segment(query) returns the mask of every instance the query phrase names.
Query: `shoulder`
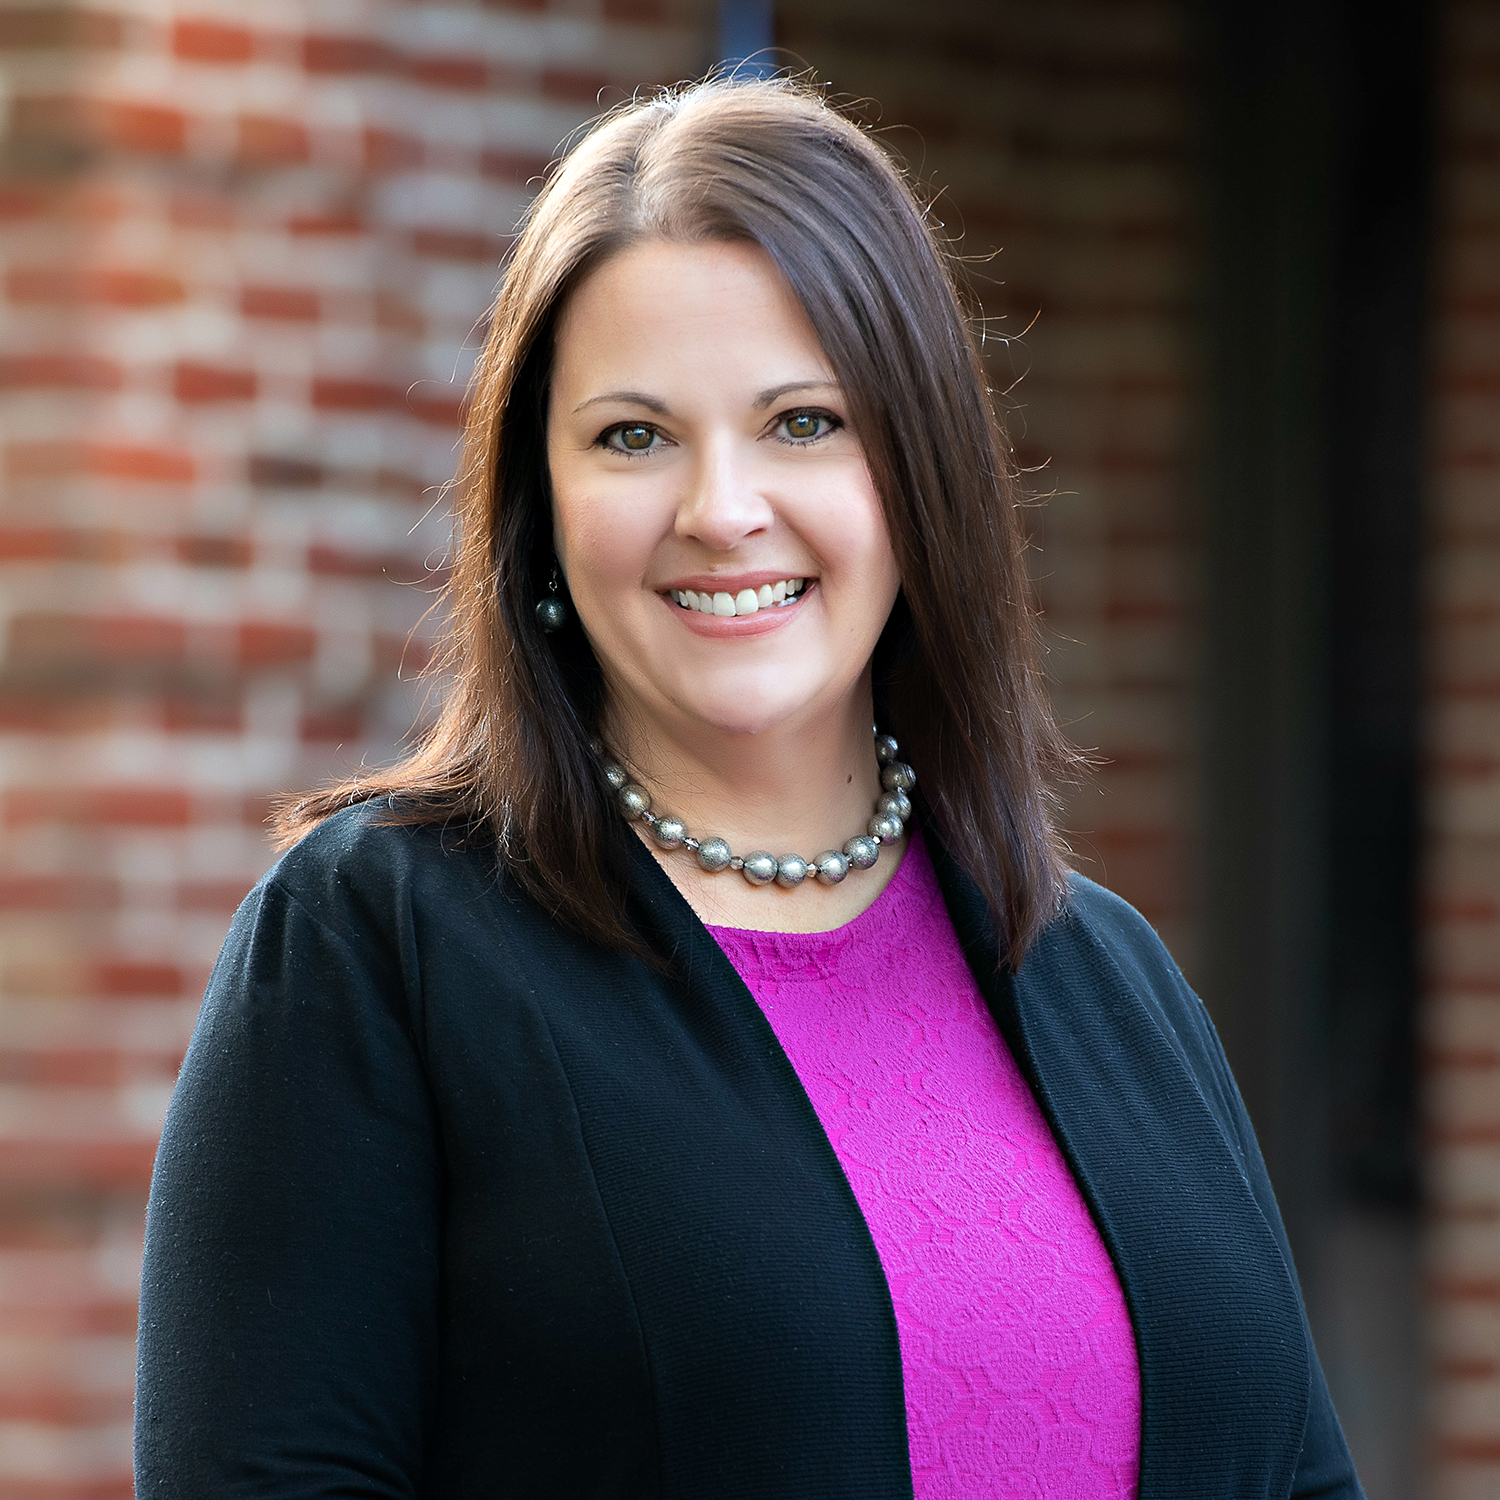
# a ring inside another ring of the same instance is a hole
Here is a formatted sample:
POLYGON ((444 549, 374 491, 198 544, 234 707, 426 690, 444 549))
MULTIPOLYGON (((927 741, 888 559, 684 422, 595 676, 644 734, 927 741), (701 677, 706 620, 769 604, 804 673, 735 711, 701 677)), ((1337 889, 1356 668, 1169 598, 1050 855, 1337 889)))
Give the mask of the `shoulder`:
POLYGON ((1218 1036, 1207 1010, 1148 921, 1124 899, 1076 872, 1070 878, 1067 904, 1061 916, 1047 929, 1037 947, 1050 946, 1053 975, 1089 973, 1096 1007, 1108 1008, 1128 994, 1132 1008, 1144 1014, 1190 1072, 1204 1098, 1243 1156, 1252 1149, 1250 1128, 1218 1036), (1086 951, 1087 964, 1069 963, 1086 951))
POLYGON ((1075 871, 1069 876, 1067 897, 1061 916, 1048 930, 1044 940, 1091 943, 1104 951, 1135 988, 1174 994, 1187 988, 1185 979, 1157 933, 1143 915, 1121 897, 1075 871))
POLYGON ((487 889, 492 894, 503 882, 492 841, 466 821, 412 823, 397 820, 387 799, 379 798, 347 808, 320 823, 280 857, 261 879, 249 901, 276 899, 295 901, 311 918, 345 935, 375 928, 388 934, 416 908, 443 906, 465 896, 471 899, 487 889))

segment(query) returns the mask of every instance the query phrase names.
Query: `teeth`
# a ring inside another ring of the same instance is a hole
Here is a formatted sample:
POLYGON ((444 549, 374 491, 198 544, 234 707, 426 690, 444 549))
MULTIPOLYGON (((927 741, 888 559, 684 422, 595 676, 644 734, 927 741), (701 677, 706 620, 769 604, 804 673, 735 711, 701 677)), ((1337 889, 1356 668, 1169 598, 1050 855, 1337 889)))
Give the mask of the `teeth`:
POLYGON ((745 588, 732 595, 726 591, 710 592, 687 589, 672 589, 668 591, 669 597, 682 608, 721 617, 747 616, 764 609, 794 602, 805 587, 806 579, 794 578, 761 585, 758 589, 745 588))

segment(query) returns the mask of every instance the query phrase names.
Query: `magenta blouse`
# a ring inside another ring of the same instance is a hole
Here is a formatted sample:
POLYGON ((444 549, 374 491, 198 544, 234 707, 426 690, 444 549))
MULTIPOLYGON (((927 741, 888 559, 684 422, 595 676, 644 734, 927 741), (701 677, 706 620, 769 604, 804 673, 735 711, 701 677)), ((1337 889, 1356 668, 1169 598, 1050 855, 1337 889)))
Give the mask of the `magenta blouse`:
POLYGON ((804 1086, 864 1214, 890 1284, 901 1350, 916 1500, 1004 1496, 1078 1500, 1136 1495, 1141 1397, 1133 1332, 1116 1273, 1070 1170, 980 995, 957 941, 920 835, 914 832, 899 871, 872 906, 841 929, 806 935, 709 928, 763 1010, 804 1086))

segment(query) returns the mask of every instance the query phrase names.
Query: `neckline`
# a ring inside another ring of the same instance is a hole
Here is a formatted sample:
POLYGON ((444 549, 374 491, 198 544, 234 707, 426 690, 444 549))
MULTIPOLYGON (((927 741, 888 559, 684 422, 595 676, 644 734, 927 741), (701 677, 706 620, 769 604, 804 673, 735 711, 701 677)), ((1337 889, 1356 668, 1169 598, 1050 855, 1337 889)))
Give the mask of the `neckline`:
POLYGON ((863 924, 870 924, 888 916, 890 907, 919 877, 920 865, 928 859, 920 828, 914 820, 908 827, 907 842, 898 868, 882 891, 869 906, 838 927, 808 931, 782 931, 704 923, 705 929, 716 938, 768 940, 813 945, 822 940, 856 934, 863 924))

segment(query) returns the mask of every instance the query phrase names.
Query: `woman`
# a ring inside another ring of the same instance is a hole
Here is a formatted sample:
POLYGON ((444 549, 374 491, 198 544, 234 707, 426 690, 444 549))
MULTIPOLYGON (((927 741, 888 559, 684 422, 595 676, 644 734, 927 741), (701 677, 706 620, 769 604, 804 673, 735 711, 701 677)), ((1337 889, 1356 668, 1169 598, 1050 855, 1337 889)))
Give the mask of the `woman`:
POLYGON ((583 141, 538 197, 510 264, 476 382, 458 505, 447 695, 434 729, 411 758, 289 808, 289 851, 241 909, 214 975, 168 1121, 150 1207, 142 1313, 137 1475, 141 1495, 618 1496, 1358 1495, 1309 1338, 1283 1233, 1247 1120, 1204 1011, 1142 919, 1064 865, 1051 790, 1073 762, 1040 693, 1009 467, 947 263, 904 180, 872 141, 795 83, 718 81, 621 109, 583 141))

